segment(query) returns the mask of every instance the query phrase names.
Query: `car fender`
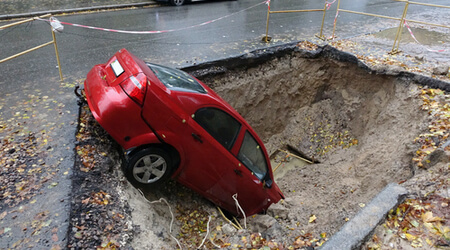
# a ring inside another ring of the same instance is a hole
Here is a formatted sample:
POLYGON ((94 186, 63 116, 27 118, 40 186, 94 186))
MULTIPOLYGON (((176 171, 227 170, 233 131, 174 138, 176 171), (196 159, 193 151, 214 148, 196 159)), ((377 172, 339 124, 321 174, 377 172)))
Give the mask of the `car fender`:
MULTIPOLYGON (((126 145, 125 151, 128 151, 132 153, 138 151, 143 148, 154 146, 167 149, 167 150, 171 151, 175 150, 177 152, 167 152, 170 153, 176 153, 179 158, 178 170, 179 168, 184 165, 185 156, 185 152, 183 148, 177 140, 177 135, 172 132, 163 130, 165 131, 157 131, 158 136, 154 133, 149 133, 143 134, 130 140, 126 145)), ((174 157, 176 155, 170 154, 174 157)))
POLYGON ((158 138, 154 133, 150 132, 150 133, 141 134, 141 135, 131 138, 130 140, 125 143, 124 148, 126 150, 139 147, 143 145, 154 144, 161 144, 160 140, 158 138))
POLYGON ((179 174, 184 168, 187 157, 184 149, 181 143, 180 142, 179 135, 169 130, 160 130, 162 131, 157 131, 158 134, 164 142, 164 144, 168 144, 169 145, 177 151, 180 158, 180 162, 178 167, 173 176, 178 176, 179 174))

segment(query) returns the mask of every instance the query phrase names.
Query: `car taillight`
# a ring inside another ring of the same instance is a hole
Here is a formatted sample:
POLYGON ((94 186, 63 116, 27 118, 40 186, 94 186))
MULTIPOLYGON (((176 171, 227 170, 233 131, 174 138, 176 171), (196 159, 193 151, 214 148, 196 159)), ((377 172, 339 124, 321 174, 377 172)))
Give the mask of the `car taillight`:
POLYGON ((142 73, 135 76, 132 76, 127 79, 120 84, 122 88, 128 96, 138 104, 142 107, 145 96, 147 85, 147 77, 143 74, 142 73))

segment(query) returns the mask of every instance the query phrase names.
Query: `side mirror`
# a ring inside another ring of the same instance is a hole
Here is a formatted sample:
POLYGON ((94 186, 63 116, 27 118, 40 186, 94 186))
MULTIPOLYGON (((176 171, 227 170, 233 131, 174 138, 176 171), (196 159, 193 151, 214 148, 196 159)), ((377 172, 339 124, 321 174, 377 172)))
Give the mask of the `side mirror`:
POLYGON ((273 183, 274 182, 270 179, 268 179, 264 181, 264 187, 271 188, 271 187, 273 183))

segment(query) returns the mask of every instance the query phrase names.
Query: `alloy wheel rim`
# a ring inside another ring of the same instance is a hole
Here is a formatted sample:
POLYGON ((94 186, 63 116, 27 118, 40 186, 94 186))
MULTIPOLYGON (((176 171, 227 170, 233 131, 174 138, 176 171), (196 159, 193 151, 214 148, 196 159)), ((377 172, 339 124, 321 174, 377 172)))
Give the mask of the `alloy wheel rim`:
POLYGON ((141 158, 134 164, 133 169, 133 175, 136 180, 141 183, 148 184, 153 183, 157 181, 162 178, 167 169, 167 163, 163 157, 155 154, 147 155, 141 158))

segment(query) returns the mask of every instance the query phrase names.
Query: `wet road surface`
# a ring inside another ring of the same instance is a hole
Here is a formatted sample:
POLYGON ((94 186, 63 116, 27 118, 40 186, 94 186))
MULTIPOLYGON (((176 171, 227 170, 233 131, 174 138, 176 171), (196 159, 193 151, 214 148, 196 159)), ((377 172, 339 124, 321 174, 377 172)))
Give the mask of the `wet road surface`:
MULTIPOLYGON (((273 14, 270 18, 269 34, 273 39, 269 45, 260 41, 266 30, 267 6, 258 0, 236 1, 215 1, 201 2, 180 7, 165 6, 136 9, 57 16, 60 21, 121 30, 151 31, 178 30, 159 34, 133 35, 86 29, 65 25, 64 33, 56 34, 65 81, 60 83, 54 49, 49 46, 0 65, 2 76, 0 80, 0 133, 2 140, 3 157, 14 157, 20 150, 21 143, 14 146, 14 142, 27 142, 30 132, 35 137, 33 146, 44 153, 30 157, 24 172, 40 168, 35 182, 29 182, 29 174, 17 179, 17 183, 33 185, 43 191, 29 192, 29 196, 13 206, 4 206, 0 212, 0 248, 16 246, 39 246, 45 248, 58 245, 65 246, 65 230, 67 230, 71 172, 77 111, 76 99, 73 93, 74 86, 80 84, 90 68, 96 64, 103 63, 117 50, 124 48, 146 60, 174 67, 180 67, 242 54, 258 48, 263 48, 279 44, 313 38, 319 33, 322 16, 321 12, 281 14, 273 14), (217 21, 197 27, 186 28, 217 19, 217 21)), ((44 20, 0 31, 0 59, 51 40, 50 26, 44 20)), ((340 38, 375 32, 398 25, 397 21, 380 21, 376 18, 340 13, 336 33, 340 38)), ((404 3, 380 0, 376 1, 342 1, 341 8, 399 17, 403 10, 404 3)), ((323 9, 323 3, 309 0, 272 1, 271 10, 304 9, 323 9)), ((448 12, 415 6, 410 8, 410 17, 424 17, 429 21, 439 21, 439 17, 448 12)), ((327 13, 324 31, 326 36, 331 35, 336 6, 335 2, 327 13)), ((2 203, 8 198, 3 189, 2 203)), ((444 0, 436 4, 445 4, 444 0)))

